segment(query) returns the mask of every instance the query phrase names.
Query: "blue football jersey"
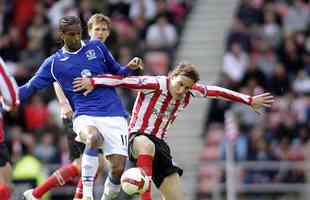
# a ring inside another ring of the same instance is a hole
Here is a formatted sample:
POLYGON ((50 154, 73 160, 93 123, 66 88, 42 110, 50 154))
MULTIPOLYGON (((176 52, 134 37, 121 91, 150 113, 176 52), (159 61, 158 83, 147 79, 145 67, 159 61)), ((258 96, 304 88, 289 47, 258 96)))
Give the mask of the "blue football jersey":
POLYGON ((105 45, 98 40, 93 40, 86 43, 82 42, 82 46, 77 52, 68 52, 63 48, 59 50, 44 61, 34 76, 25 84, 19 88, 20 101, 24 101, 36 91, 51 86, 56 81, 60 84, 75 113, 75 116, 83 115, 96 116, 127 116, 127 113, 123 106, 119 97, 116 92, 115 88, 111 87, 97 87, 85 97, 82 92, 74 92, 72 83, 75 77, 87 76, 89 77, 104 74, 112 74, 124 76, 135 75, 135 71, 123 66, 117 63, 105 45))

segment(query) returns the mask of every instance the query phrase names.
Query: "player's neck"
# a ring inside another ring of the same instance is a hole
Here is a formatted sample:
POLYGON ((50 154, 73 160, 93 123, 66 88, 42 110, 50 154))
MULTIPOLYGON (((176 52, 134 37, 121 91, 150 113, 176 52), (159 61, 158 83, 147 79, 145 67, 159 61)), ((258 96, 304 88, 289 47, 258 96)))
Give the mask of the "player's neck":
POLYGON ((70 53, 74 53, 80 50, 82 46, 80 45, 79 47, 75 49, 71 49, 66 45, 64 45, 64 47, 65 51, 70 53))
POLYGON ((85 45, 84 41, 81 41, 80 46, 74 49, 70 48, 65 44, 64 45, 62 48, 62 52, 65 53, 74 54, 78 53, 83 46, 85 46, 85 45))

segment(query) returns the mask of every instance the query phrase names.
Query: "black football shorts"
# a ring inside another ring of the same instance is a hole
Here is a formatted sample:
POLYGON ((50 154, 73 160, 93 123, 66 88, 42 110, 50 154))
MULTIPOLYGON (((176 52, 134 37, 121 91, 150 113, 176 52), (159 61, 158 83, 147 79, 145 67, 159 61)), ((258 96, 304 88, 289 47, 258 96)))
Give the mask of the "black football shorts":
MULTIPOLYGON (((171 155, 171 153, 170 149, 168 145, 164 140, 160 139, 155 136, 146 134, 143 135, 147 137, 155 144, 155 154, 153 162, 153 173, 152 180, 158 189, 166 177, 177 172, 181 177, 183 173, 183 170, 177 166, 175 164, 171 155)), ((132 148, 133 142, 135 137, 141 135, 141 133, 132 133, 130 136, 128 150, 129 160, 136 162, 136 159, 133 157, 132 152, 132 148)))

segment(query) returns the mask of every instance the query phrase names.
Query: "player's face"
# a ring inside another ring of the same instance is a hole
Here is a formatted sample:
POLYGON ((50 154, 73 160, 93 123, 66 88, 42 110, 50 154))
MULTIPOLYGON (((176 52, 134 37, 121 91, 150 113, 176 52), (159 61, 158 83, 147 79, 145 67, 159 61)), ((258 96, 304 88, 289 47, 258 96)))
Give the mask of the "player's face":
POLYGON ((60 31, 60 35, 63 41, 64 41, 65 47, 68 51, 75 51, 81 48, 81 29, 80 25, 76 24, 68 26, 61 32, 60 31))
POLYGON ((182 99, 187 92, 191 89, 194 83, 194 81, 188 77, 182 75, 178 75, 176 76, 172 76, 170 79, 170 84, 169 86, 170 92, 173 98, 178 100, 182 99))
POLYGON ((95 39, 99 39, 103 42, 105 42, 108 37, 110 33, 110 31, 107 24, 105 23, 94 23, 92 27, 89 31, 89 35, 91 40, 95 39))

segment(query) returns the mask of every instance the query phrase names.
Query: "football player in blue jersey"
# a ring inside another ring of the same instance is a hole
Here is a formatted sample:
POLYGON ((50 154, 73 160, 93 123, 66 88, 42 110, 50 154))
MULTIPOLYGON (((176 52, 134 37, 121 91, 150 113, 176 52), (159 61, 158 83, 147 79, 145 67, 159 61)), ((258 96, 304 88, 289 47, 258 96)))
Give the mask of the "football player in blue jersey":
POLYGON ((100 40, 95 40, 91 41, 86 44, 81 41, 81 26, 79 18, 68 16, 60 19, 59 28, 61 38, 64 42, 64 46, 51 56, 45 60, 34 77, 19 89, 21 100, 25 100, 36 91, 47 87, 51 85, 56 81, 60 85, 74 112, 73 128, 77 135, 77 140, 83 142, 86 146, 83 154, 81 167, 83 187, 83 199, 93 199, 93 186, 94 178, 98 168, 99 163, 98 156, 98 149, 102 148, 109 163, 110 172, 109 176, 106 180, 104 194, 102 199, 111 199, 115 198, 120 189, 120 177, 123 171, 125 162, 127 157, 127 120, 126 122, 127 113, 123 107, 115 89, 111 88, 99 89, 86 97, 83 93, 74 93, 71 82, 75 77, 82 76, 91 76, 108 73, 126 76, 136 74, 141 67, 141 60, 137 58, 129 62, 127 66, 122 66, 116 62, 111 54, 100 40))

